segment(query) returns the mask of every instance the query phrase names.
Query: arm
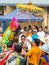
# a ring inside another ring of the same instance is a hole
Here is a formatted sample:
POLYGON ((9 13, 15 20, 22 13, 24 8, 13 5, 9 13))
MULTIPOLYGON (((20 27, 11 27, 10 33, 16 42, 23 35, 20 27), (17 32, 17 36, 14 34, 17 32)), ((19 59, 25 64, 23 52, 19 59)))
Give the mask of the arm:
POLYGON ((33 42, 27 39, 27 40, 31 45, 32 47, 33 43, 33 42))

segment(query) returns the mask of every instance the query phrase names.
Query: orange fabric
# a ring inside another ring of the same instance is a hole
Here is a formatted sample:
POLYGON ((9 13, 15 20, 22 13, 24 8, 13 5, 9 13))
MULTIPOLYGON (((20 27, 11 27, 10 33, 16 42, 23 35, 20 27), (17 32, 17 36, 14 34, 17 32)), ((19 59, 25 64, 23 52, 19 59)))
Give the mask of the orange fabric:
POLYGON ((32 32, 31 34, 28 34, 28 36, 32 36, 32 32))
POLYGON ((31 63, 35 65, 38 65, 40 57, 41 57, 41 49, 40 51, 39 47, 35 46, 37 47, 33 47, 31 50, 30 49, 27 53, 28 58, 29 56, 28 63, 31 63))

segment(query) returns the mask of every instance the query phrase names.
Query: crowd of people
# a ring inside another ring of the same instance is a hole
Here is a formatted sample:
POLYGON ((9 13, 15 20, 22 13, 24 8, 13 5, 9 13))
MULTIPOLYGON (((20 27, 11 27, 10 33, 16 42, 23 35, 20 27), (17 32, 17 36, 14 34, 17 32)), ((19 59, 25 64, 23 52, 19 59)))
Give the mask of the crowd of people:
POLYGON ((4 32, 3 37, 3 38, 1 42, 0 43, 0 57, 3 56, 2 60, 1 58, 0 61, 0 65, 5 65, 3 64, 8 65, 49 65, 49 32, 47 27, 46 25, 44 29, 42 29, 42 26, 39 26, 39 27, 35 25, 34 26, 34 30, 30 24, 28 27, 21 28, 20 24, 19 26, 18 23, 15 23, 15 25, 12 21, 12 25, 9 31, 7 29, 6 31, 6 35, 4 32), (12 35, 9 34, 13 34, 14 36, 13 38, 12 35), (10 30, 11 33, 9 33, 10 30))

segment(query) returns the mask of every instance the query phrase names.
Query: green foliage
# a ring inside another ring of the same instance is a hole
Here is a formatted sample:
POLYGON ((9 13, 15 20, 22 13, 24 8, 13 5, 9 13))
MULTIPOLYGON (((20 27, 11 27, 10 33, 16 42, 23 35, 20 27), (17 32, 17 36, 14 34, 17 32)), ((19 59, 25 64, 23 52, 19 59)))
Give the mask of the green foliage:
POLYGON ((3 10, 3 6, 0 6, 0 10, 3 10))

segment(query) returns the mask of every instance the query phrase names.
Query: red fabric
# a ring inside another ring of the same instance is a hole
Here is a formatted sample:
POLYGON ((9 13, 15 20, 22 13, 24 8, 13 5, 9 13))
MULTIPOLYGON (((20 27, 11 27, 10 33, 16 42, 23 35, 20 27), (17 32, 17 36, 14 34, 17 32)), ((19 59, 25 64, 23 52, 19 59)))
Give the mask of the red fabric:
POLYGON ((8 52, 6 56, 5 54, 5 57, 0 61, 0 65, 3 65, 4 63, 7 59, 11 53, 10 51, 9 54, 8 52))
POLYGON ((48 65, 49 65, 49 63, 45 64, 48 65))
POLYGON ((12 50, 14 50, 14 45, 13 43, 12 50))

